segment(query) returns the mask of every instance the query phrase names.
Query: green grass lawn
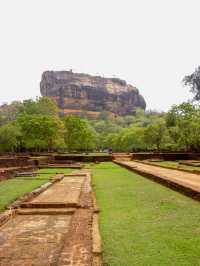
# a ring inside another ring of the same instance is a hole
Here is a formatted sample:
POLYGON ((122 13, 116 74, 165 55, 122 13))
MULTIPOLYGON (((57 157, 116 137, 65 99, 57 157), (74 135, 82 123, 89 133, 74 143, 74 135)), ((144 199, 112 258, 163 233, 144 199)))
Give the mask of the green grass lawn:
POLYGON ((181 171, 181 169, 188 170, 192 172, 193 170, 198 171, 200 171, 200 167, 196 166, 189 166, 181 164, 180 165, 178 161, 167 161, 155 162, 147 161, 147 162, 152 164, 154 165, 171 167, 176 169, 180 169, 181 171))
POLYGON ((93 184, 96 194, 98 203, 101 210, 100 215, 100 226, 103 243, 103 258, 106 266, 132 266, 136 265, 145 266, 160 266, 164 265, 181 266, 195 266, 200 265, 200 203, 145 178, 141 176, 112 163, 103 163, 96 166, 93 170, 93 184))
POLYGON ((68 173, 72 172, 73 169, 62 169, 52 168, 50 169, 42 169, 37 171, 40 173, 38 176, 34 177, 19 177, 3 181, 0 182, 0 212, 4 210, 7 206, 18 198, 26 193, 30 192, 36 188, 47 182, 48 182, 49 178, 57 173, 68 173), (46 174, 42 174, 43 173, 48 173, 46 174))

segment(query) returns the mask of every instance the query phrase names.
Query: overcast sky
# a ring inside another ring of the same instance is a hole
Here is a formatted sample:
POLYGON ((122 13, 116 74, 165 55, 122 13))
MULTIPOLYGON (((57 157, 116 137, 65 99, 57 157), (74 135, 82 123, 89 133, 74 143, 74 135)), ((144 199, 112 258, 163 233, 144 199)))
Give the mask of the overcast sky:
POLYGON ((195 0, 74 0, 0 0, 0 103, 29 98, 34 98, 40 94, 39 85, 42 72, 46 70, 66 70, 71 69, 75 71, 108 76, 117 76, 138 87, 141 93, 146 99, 148 109, 168 110, 172 104, 180 103, 192 97, 188 88, 184 87, 181 82, 184 76, 193 72, 200 63, 200 39, 199 35, 200 23, 200 0, 195 0))

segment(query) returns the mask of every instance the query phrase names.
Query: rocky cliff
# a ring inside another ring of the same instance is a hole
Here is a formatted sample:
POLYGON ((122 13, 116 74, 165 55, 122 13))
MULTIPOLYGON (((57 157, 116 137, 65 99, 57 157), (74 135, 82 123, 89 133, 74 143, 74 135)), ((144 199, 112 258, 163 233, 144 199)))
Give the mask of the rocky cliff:
POLYGON ((104 111, 108 111, 114 114, 123 115, 131 114, 136 106, 145 109, 146 105, 144 98, 139 93, 138 89, 126 83, 126 81, 116 78, 105 78, 98 76, 93 76, 86 74, 78 73, 74 73, 71 71, 47 71, 43 73, 40 85, 41 93, 44 96, 48 96, 55 100, 63 113, 74 113, 87 112, 94 115, 104 111))

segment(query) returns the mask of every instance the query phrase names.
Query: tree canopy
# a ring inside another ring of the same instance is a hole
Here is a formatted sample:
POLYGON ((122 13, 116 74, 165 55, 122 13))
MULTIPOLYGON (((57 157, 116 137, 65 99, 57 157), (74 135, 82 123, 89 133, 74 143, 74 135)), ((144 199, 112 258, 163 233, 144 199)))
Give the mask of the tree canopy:
POLYGON ((63 119, 65 128, 64 137, 65 141, 68 151, 79 150, 88 150, 95 149, 95 142, 96 134, 95 130, 91 127, 88 121, 77 116, 67 116, 63 119))
POLYGON ((26 114, 22 114, 18 119, 18 123, 20 127, 23 140, 23 144, 25 148, 32 149, 40 150, 44 149, 51 150, 56 144, 57 141, 61 136, 62 138, 63 130, 62 124, 58 117, 51 116, 45 115, 38 115, 34 114, 32 115, 26 114))

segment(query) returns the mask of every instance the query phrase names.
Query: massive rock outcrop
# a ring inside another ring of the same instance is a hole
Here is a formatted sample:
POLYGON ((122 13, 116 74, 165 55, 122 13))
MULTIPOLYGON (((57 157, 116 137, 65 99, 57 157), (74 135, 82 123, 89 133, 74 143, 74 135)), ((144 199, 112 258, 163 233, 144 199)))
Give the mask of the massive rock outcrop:
POLYGON ((138 89, 126 83, 126 81, 116 78, 105 78, 98 76, 93 76, 86 74, 78 73, 74 73, 71 71, 47 71, 43 73, 40 85, 41 93, 44 96, 48 96, 55 100, 63 113, 73 113, 78 114, 82 112, 86 112, 91 115, 97 116, 101 111, 107 111, 119 115, 124 115, 131 114, 136 106, 145 109, 146 105, 144 98, 139 93, 138 89))

